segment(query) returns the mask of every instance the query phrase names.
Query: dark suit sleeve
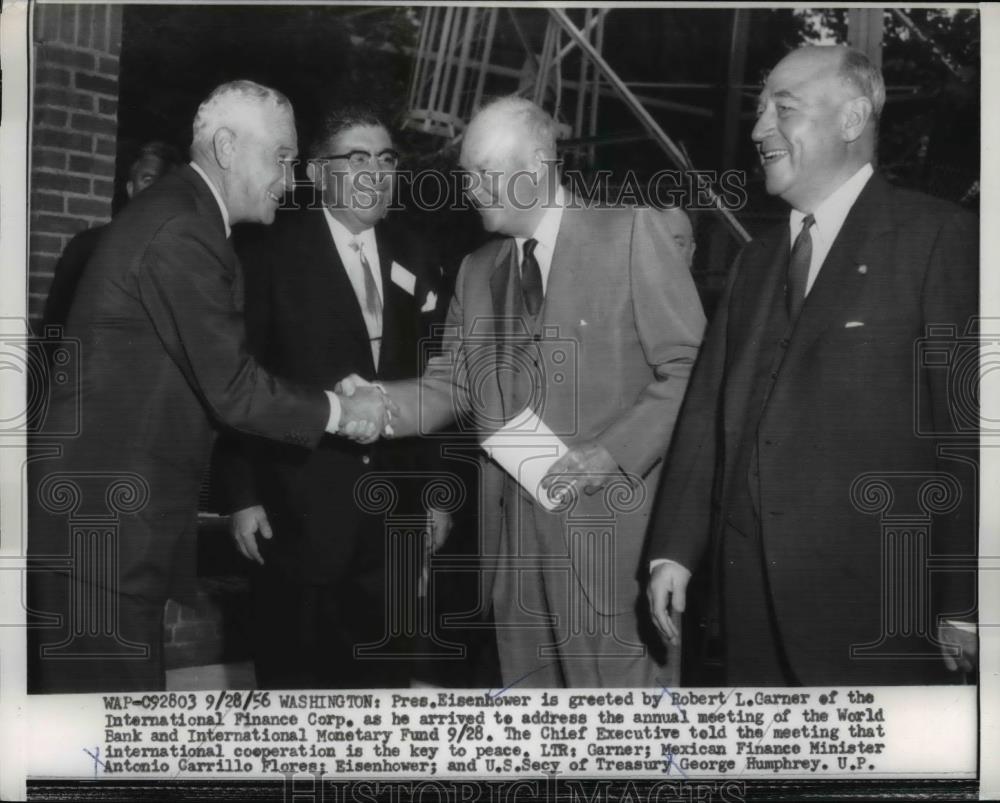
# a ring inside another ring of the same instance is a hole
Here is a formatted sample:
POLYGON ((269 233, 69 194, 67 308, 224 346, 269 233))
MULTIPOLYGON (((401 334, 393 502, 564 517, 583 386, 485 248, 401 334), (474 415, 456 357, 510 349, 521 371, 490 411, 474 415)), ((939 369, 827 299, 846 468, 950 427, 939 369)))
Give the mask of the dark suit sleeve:
MULTIPOLYGON (((272 296, 271 287, 271 251, 268 238, 262 236, 260 231, 246 229, 233 235, 234 246, 240 258, 242 274, 242 301, 248 350, 258 362, 270 368, 274 365, 271 347, 272 296)), ((216 444, 216 478, 229 512, 235 512, 261 503, 258 487, 259 465, 266 447, 258 438, 243 436, 233 432, 223 432, 216 444)))
POLYGON ((301 446, 316 446, 329 420, 329 403, 322 390, 310 390, 278 380, 259 366, 246 349, 243 317, 233 297, 237 277, 211 243, 215 233, 207 230, 202 219, 192 214, 171 219, 152 239, 138 272, 138 289, 141 300, 167 351, 211 414, 218 422, 240 431, 301 446))
POLYGON ((95 249, 104 225, 82 231, 70 240, 54 269, 54 273, 43 313, 43 326, 64 326, 68 318, 70 308, 80 279, 89 260, 95 249))
POLYGON ((708 544, 712 511, 712 493, 717 460, 719 411, 724 383, 729 304, 741 261, 739 256, 730 273, 729 282, 709 328, 690 380, 651 516, 647 556, 649 560, 666 559, 673 560, 693 571, 708 544))
MULTIPOLYGON (((952 326, 959 339, 966 334, 970 321, 977 315, 979 306, 979 242, 978 219, 968 212, 957 210, 942 226, 930 255, 922 297, 925 326, 952 326)), ((979 413, 975 400, 967 395, 967 386, 960 382, 952 383, 957 366, 922 367, 930 396, 933 432, 941 434, 937 448, 945 453, 959 431, 960 422, 979 421, 979 413)), ((936 537, 939 530, 943 537, 934 539, 953 557, 975 557, 977 550, 977 471, 951 459, 939 459, 938 471, 958 477, 961 487, 961 500, 956 509, 935 524, 936 537)), ((941 576, 936 609, 948 618, 974 621, 976 615, 969 609, 974 602, 975 573, 971 572, 947 572, 941 576)), ((970 447, 962 437, 963 447, 951 450, 970 458, 970 447)), ((978 451, 974 455, 978 465, 978 451)))

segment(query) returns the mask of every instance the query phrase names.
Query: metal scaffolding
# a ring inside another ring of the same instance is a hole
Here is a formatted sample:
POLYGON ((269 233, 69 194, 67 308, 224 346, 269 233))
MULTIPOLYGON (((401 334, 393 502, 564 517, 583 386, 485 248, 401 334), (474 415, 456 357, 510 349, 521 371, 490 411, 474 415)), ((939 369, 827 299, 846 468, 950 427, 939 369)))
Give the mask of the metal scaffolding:
MULTIPOLYGON (((721 120, 721 168, 735 167, 740 125, 753 115, 743 107, 757 94, 758 86, 744 83, 750 10, 732 10, 725 84, 674 82, 625 82, 604 55, 605 22, 614 8, 539 8, 448 6, 422 8, 419 32, 403 127, 442 138, 446 145, 460 141, 467 122, 481 104, 488 87, 491 94, 519 93, 547 109, 558 123, 560 148, 584 154, 583 164, 594 165, 596 147, 643 139, 655 142, 673 167, 692 172, 695 166, 654 115, 656 110, 721 120), (598 132, 598 114, 603 99, 614 98, 625 106, 641 127, 639 132, 598 132), (722 89, 723 101, 712 108, 640 92, 722 89)), ((886 8, 856 8, 848 13, 848 40, 880 66, 886 8)), ((738 243, 747 241, 750 235, 703 177, 698 177, 699 190, 712 199, 715 214, 738 243)), ((899 9, 890 12, 938 55, 953 73, 959 74, 945 53, 899 9)), ((913 87, 892 87, 889 99, 913 92, 913 87)))

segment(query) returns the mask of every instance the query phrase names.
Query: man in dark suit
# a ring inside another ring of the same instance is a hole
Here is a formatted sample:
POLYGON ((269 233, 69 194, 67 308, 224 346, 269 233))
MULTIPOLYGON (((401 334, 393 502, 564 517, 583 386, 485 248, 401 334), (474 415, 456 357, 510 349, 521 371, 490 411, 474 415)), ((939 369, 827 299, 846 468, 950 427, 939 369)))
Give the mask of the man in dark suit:
MULTIPOLYGON (((95 250, 101 234, 107 229, 107 223, 80 232, 70 240, 55 267, 43 314, 43 328, 47 326, 65 325, 76 289, 85 266, 95 250)), ((162 142, 155 141, 144 144, 129 168, 129 177, 125 186, 126 196, 129 200, 174 168, 179 160, 174 149, 162 142)))
POLYGON ((391 435, 433 431, 460 416, 470 416, 479 441, 498 444, 490 454, 502 463, 511 452, 545 441, 537 457, 555 457, 557 444, 538 435, 547 426, 566 448, 540 481, 523 479, 536 458, 514 459, 507 473, 496 463, 484 464, 480 504, 483 614, 493 611, 502 682, 527 687, 601 687, 652 686, 672 679, 645 643, 638 602, 640 557, 656 479, 703 332, 704 319, 690 274, 672 239, 667 217, 653 210, 587 208, 560 186, 556 165, 555 126, 550 116, 528 100, 508 96, 480 110, 465 132, 460 161, 473 183, 470 189, 487 230, 504 235, 470 254, 463 263, 448 314, 441 357, 432 359, 419 383, 385 383, 386 392, 397 405, 391 435), (493 442, 489 436, 527 411, 536 415, 540 425, 493 442), (553 507, 549 488, 555 488, 567 505, 553 507))
POLYGON ((297 155, 296 133, 291 107, 284 95, 251 82, 237 81, 218 87, 199 108, 193 126, 192 163, 138 196, 110 225, 81 280, 65 333, 80 342, 79 383, 56 385, 46 425, 51 431, 76 433, 52 443, 37 434, 38 457, 30 466, 29 607, 38 620, 29 655, 29 689, 50 692, 148 690, 163 689, 162 618, 168 591, 195 534, 197 497, 213 440, 213 426, 219 425, 292 444, 314 446, 325 432, 343 429, 362 436, 383 420, 384 404, 375 392, 340 400, 335 394, 280 381, 263 370, 245 350, 237 258, 228 241, 229 224, 244 221, 272 223, 286 186, 286 162, 297 155))
MULTIPOLYGON (((414 513, 415 478, 407 484, 400 475, 423 468, 419 443, 356 444, 343 438, 325 437, 316 450, 248 441, 226 444, 219 469, 233 506, 232 527, 239 551, 255 562, 252 578, 255 660, 258 685, 268 688, 406 687, 412 671, 406 660, 386 656, 406 654, 404 639, 375 650, 393 619, 410 619, 416 599, 387 594, 387 584, 413 588, 417 566, 387 566, 385 517, 364 509, 356 485, 364 476, 385 472, 401 498, 393 514, 414 513)), ((437 312, 438 261, 429 245, 403 226, 384 219, 391 199, 398 156, 386 127, 371 110, 355 106, 328 112, 309 152, 308 172, 323 202, 280 214, 275 227, 254 231, 236 246, 245 269, 245 315, 250 349, 267 369, 294 382, 327 387, 352 372, 374 381, 417 376, 420 344, 437 312)), ((436 515, 442 538, 448 518, 436 515)))
POLYGON ((687 581, 707 550, 719 606, 728 685, 922 684, 947 681, 949 669, 970 669, 975 656, 974 581, 971 572, 932 571, 922 562, 931 557, 971 564, 976 548, 976 454, 950 445, 960 424, 960 401, 949 395, 947 366, 921 362, 918 346, 930 327, 949 326, 953 337, 961 336, 978 307, 978 221, 949 203, 892 187, 873 173, 877 120, 886 96, 881 76, 862 53, 845 47, 809 47, 789 53, 770 73, 760 98, 754 135, 769 190, 791 205, 790 221, 754 240, 739 255, 693 375, 651 526, 649 600, 655 620, 670 643, 680 638, 667 610, 684 611, 687 581))

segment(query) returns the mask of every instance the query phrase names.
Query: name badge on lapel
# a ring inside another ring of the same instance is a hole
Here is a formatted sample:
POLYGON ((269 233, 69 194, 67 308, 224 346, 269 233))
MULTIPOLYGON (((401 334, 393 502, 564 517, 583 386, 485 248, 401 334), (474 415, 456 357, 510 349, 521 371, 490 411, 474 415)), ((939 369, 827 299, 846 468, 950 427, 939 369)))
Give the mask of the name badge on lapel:
POLYGON ((391 265, 390 277, 392 282, 402 289, 409 295, 413 296, 415 294, 416 276, 397 262, 393 261, 391 265))

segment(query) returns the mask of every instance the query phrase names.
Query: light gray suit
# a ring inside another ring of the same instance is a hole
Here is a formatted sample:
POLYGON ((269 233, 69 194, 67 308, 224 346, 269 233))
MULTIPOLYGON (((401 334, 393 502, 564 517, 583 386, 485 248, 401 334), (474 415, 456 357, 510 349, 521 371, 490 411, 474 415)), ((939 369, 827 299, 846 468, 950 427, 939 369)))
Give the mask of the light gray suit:
POLYGON ((387 387, 402 409, 393 426, 398 435, 437 430, 459 415, 470 416, 480 441, 528 405, 570 448, 593 440, 606 447, 621 469, 595 495, 580 495, 560 512, 548 513, 491 461, 484 466, 480 505, 484 610, 492 602, 504 683, 528 687, 562 686, 589 687, 655 685, 658 667, 639 637, 636 609, 642 552, 654 489, 706 323, 694 285, 671 235, 666 216, 652 210, 576 208, 571 198, 560 223, 542 309, 536 318, 526 315, 520 293, 520 256, 513 237, 490 242, 464 259, 448 316, 442 355, 431 360, 419 385, 387 387))

